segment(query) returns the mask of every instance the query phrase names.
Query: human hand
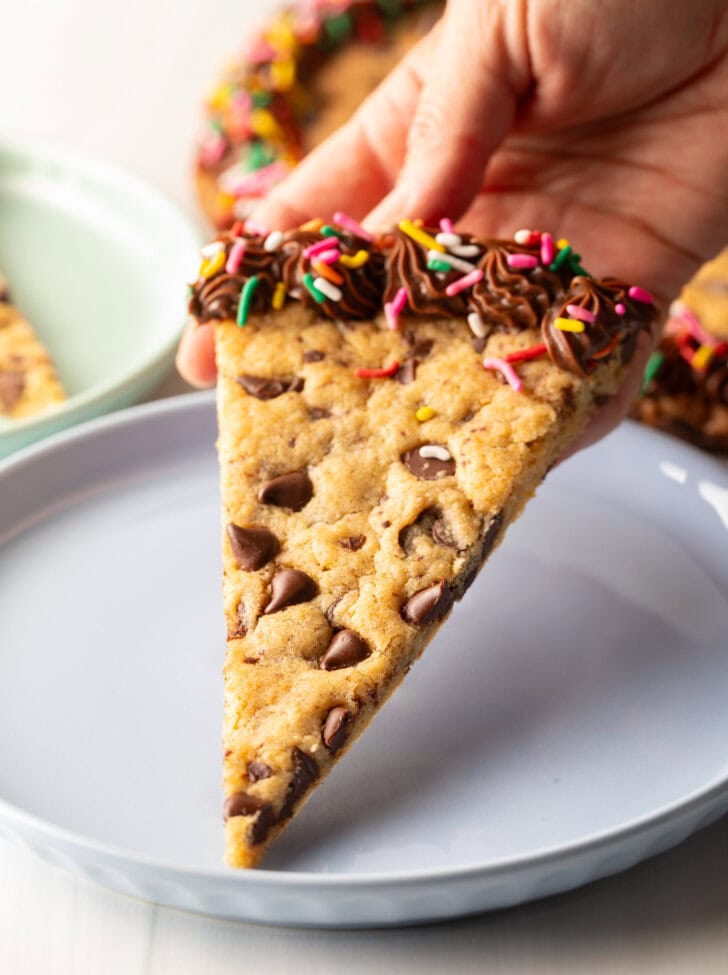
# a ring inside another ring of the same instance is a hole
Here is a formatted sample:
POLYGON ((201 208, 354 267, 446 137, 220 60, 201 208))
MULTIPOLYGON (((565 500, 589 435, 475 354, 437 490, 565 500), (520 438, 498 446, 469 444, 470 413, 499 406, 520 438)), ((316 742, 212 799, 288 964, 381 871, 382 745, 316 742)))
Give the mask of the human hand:
MULTIPOLYGON (((574 240, 593 274, 613 274, 649 288, 664 305, 698 266, 725 243, 728 215, 728 13, 721 0, 652 2, 561 0, 450 0, 440 23, 407 56, 343 128, 315 150, 263 202, 253 217, 270 226, 288 227, 341 209, 379 229, 407 215, 433 221, 443 216, 458 218, 465 229, 481 236, 510 236, 519 227, 535 226, 574 240)), ((178 368, 192 383, 204 385, 215 380, 212 324, 188 330, 179 348, 178 368)), ((580 446, 603 435, 622 418, 636 394, 650 347, 646 341, 635 356, 621 394, 600 411, 580 446)))

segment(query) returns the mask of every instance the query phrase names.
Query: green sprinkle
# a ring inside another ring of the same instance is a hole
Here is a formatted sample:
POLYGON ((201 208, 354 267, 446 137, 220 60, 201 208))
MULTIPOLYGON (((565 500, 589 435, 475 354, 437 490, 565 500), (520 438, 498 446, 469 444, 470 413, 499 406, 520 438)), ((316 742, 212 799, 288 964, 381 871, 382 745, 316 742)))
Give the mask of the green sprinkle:
POLYGON ((252 101, 254 108, 263 108, 269 105, 272 99, 272 94, 268 92, 260 91, 252 94, 252 101))
POLYGON ((272 162, 274 158, 274 154, 266 144, 260 140, 256 140, 251 144, 247 160, 247 172, 255 171, 264 167, 272 162))
POLYGON ((444 260, 432 259, 427 262, 428 270, 440 272, 446 272, 451 270, 452 266, 444 260))
POLYGON ((324 29, 326 36, 330 43, 337 46, 343 43, 349 36, 352 30, 352 23, 350 17, 345 12, 328 18, 324 23, 324 29))
POLYGON ((330 225, 326 224, 322 226, 320 231, 323 236, 335 236, 338 238, 342 238, 343 234, 338 230, 330 225))
POLYGON ((561 249, 549 266, 549 271, 557 271, 567 260, 572 253, 572 249, 570 245, 568 245, 561 249))
POLYGON ((640 395, 644 395, 648 387, 659 371, 664 361, 664 357, 663 353, 656 351, 650 356, 645 369, 640 395))
POLYGON ((242 290, 237 312, 236 323, 240 328, 246 324, 253 296, 259 282, 258 276, 254 275, 247 280, 242 290))
POLYGON ((309 291, 317 303, 322 304, 326 301, 326 296, 315 287, 313 274, 307 273, 303 275, 303 282, 308 291, 309 291))
POLYGON ((211 117, 209 120, 209 126, 217 135, 224 134, 224 128, 222 122, 219 118, 215 117, 211 117))

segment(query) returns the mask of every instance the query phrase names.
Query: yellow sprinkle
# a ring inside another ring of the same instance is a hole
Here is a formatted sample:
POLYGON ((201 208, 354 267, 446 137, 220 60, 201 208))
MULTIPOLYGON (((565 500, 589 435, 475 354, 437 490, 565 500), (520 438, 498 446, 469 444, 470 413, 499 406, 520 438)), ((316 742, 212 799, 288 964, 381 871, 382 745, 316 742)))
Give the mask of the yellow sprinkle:
POLYGON ((339 263, 345 267, 355 269, 362 267, 369 260, 369 253, 365 250, 359 250, 353 255, 342 255, 339 259, 339 263))
POLYGON ((251 127, 254 133, 260 137, 266 139, 282 139, 282 131, 278 123, 271 113, 264 109, 257 109, 251 113, 251 127))
POLYGON ((301 231, 305 231, 318 232, 324 224, 324 221, 320 218, 314 218, 301 225, 299 228, 301 231))
POLYGON ((222 111, 228 106, 230 101, 231 85, 228 83, 224 83, 217 86, 208 98, 208 106, 214 111, 222 111))
POLYGON ((295 63, 291 58, 286 60, 274 61, 271 66, 271 79, 273 88, 278 91, 288 91, 292 86, 295 80, 296 68, 295 63))
POLYGON ((691 363, 692 367, 699 370, 705 369, 713 357, 714 351, 709 345, 701 345, 695 352, 692 358, 691 363))
POLYGON ((297 45, 296 36, 292 24, 290 15, 287 11, 283 11, 270 25, 265 34, 265 38, 276 50, 288 53, 294 51, 297 45))
POLYGON ((429 250, 435 250, 445 254, 446 248, 432 237, 414 224, 411 220, 405 219, 400 222, 398 226, 401 231, 425 247, 429 250))
POLYGON ((422 407, 418 408, 415 414, 416 418, 419 422, 424 422, 432 418, 436 415, 436 411, 427 405, 422 407))
POLYGON ((558 249, 563 249, 568 246, 569 246, 569 240, 565 238, 562 238, 557 241, 557 245, 558 249))
POLYGON ((280 310, 284 304, 286 292, 286 286, 284 282, 280 281, 276 285, 272 299, 272 306, 274 310, 280 310))
POLYGON ((562 331, 580 333, 585 330, 584 322, 580 321, 561 317, 556 318, 554 323, 555 327, 562 331))
POLYGON ((200 267, 199 276, 205 278, 209 278, 219 271, 223 266, 226 260, 226 253, 223 247, 211 258, 203 261, 200 267))

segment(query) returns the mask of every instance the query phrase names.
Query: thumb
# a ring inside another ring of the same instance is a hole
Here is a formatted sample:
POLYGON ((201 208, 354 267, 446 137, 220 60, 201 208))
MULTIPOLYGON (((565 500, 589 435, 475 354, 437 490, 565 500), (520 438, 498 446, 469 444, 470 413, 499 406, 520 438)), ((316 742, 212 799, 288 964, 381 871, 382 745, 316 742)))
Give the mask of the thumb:
POLYGON ((404 216, 421 217, 429 221, 445 216, 457 217, 465 212, 480 188, 489 159, 514 124, 519 99, 529 90, 530 78, 526 48, 525 5, 511 0, 449 0, 438 40, 408 132, 405 159, 394 187, 370 214, 367 221, 372 226, 384 226, 404 216))

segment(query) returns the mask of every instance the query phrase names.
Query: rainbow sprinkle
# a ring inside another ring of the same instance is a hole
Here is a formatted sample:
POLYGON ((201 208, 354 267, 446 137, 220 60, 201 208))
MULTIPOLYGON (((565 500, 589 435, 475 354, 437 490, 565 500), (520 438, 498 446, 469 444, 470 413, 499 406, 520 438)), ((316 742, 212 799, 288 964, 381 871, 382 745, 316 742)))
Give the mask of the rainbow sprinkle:
POLYGON ((522 382, 513 368, 504 358, 494 357, 487 357, 483 359, 482 365, 487 370, 499 371, 514 390, 516 392, 521 392, 523 387, 522 382))
POLYGON ((247 321, 254 293, 259 283, 259 279, 257 275, 252 275, 245 283, 242 289, 236 317, 236 323, 239 327, 243 327, 247 321))
POLYGON ((374 240, 373 235, 364 228, 358 222, 348 215, 338 210, 333 217, 334 222, 340 227, 365 240, 370 242, 374 240))
POLYGON ((429 250, 441 253, 445 253, 445 247, 419 227, 416 226, 411 220, 405 219, 398 224, 399 229, 408 236, 425 247, 429 250))
POLYGON ((447 296, 452 297, 482 281, 484 276, 483 271, 477 267, 476 269, 448 285, 445 290, 447 296))
POLYGON ((415 415, 416 419, 421 423, 429 420, 436 416, 436 411, 432 408, 428 406, 422 406, 416 410, 415 415))
POLYGON ((585 331, 585 326, 583 321, 574 320, 562 317, 557 317, 554 322, 555 327, 560 330, 565 332, 580 333, 585 331))

